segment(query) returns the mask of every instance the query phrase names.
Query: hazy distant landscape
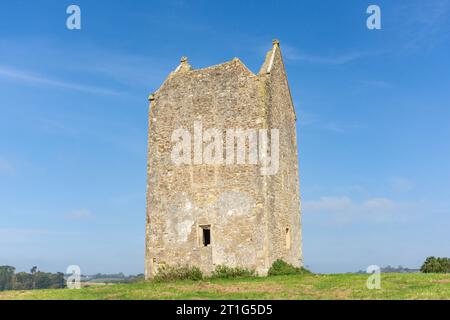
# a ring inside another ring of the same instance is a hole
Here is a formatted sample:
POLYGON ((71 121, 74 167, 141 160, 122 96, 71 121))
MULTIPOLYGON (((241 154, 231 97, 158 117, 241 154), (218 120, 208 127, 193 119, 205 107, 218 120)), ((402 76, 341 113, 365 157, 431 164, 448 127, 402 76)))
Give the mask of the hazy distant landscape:
MULTIPOLYGON (((162 268, 153 279, 145 281, 143 275, 127 276, 122 273, 114 274, 97 274, 89 276, 84 275, 80 277, 81 285, 79 289, 67 288, 60 280, 56 286, 50 283, 47 289, 42 290, 42 278, 47 275, 51 279, 56 275, 60 277, 62 273, 53 274, 41 272, 34 266, 29 274, 23 272, 11 275, 13 268, 6 266, 0 267, 0 291, 0 299, 35 299, 40 300, 85 299, 136 299, 140 300, 151 299, 450 299, 450 259, 444 258, 428 257, 419 270, 388 266, 369 273, 362 271, 344 274, 316 274, 304 268, 297 268, 281 260, 274 261, 266 276, 257 276, 254 270, 236 267, 217 266, 211 274, 204 275, 199 268, 184 266, 162 268), (16 282, 23 278, 25 273, 29 276, 28 290, 13 290, 22 287, 16 282), (35 290, 29 290, 30 286, 35 290)), ((67 287, 69 280, 65 274, 67 287)))
POLYGON ((71 299, 91 300, 168 299, 448 299, 450 295, 450 274, 425 274, 421 273, 409 274, 390 273, 382 275, 381 290, 370 290, 366 288, 367 275, 357 274, 312 275, 300 275, 278 276, 259 278, 217 279, 202 281, 144 282, 129 284, 112 284, 100 286, 83 287, 79 290, 61 289, 26 291, 6 291, 0 293, 0 299, 46 299, 50 300, 71 299))

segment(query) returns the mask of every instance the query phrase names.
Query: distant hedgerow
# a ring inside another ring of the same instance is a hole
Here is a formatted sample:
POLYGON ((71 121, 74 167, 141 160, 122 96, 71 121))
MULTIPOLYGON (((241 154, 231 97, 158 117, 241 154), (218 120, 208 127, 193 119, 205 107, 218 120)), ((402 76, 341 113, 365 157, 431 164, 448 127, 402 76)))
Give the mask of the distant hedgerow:
POLYGON ((423 273, 450 273, 450 258, 437 258, 432 256, 427 258, 421 267, 420 271, 423 273))
POLYGON ((255 275, 255 271, 243 268, 237 267, 229 267, 224 265, 220 265, 215 268, 215 269, 211 275, 211 278, 232 278, 247 277, 251 277, 255 275))
POLYGON ((268 276, 285 275, 306 274, 311 274, 311 271, 308 270, 302 267, 296 267, 280 259, 277 259, 272 265, 268 272, 268 276))
POLYGON ((203 279, 203 275, 201 271, 198 267, 180 266, 161 266, 158 271, 154 278, 155 281, 163 281, 186 280, 192 280, 197 281, 203 279))

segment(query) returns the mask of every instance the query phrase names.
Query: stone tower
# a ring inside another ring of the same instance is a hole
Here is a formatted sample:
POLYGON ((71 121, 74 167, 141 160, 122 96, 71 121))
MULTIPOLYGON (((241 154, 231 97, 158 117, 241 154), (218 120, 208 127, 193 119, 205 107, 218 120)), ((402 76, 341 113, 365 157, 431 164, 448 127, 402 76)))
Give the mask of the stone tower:
POLYGON ((273 47, 268 53, 258 74, 254 74, 238 59, 202 69, 192 69, 185 57, 154 94, 150 95, 148 154, 146 254, 145 270, 146 278, 151 278, 162 265, 180 265, 197 266, 207 275, 219 265, 237 266, 255 270, 259 275, 265 275, 274 261, 279 258, 296 266, 303 266, 302 251, 298 161, 296 135, 296 117, 278 40, 274 40, 273 47))

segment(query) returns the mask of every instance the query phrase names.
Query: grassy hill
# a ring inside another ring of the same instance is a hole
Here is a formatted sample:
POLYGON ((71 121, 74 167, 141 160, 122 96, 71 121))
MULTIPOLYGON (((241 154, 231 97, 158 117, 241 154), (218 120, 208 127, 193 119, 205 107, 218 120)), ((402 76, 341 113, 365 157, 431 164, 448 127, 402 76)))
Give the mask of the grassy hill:
POLYGON ((276 276, 263 278, 221 279, 201 281, 153 282, 145 282, 129 284, 114 284, 99 286, 84 287, 78 290, 61 289, 26 291, 12 291, 0 292, 0 299, 43 299, 47 300, 62 299, 450 299, 450 274, 395 274, 382 274, 381 290, 367 290, 366 285, 367 275, 358 274, 304 275, 276 276))

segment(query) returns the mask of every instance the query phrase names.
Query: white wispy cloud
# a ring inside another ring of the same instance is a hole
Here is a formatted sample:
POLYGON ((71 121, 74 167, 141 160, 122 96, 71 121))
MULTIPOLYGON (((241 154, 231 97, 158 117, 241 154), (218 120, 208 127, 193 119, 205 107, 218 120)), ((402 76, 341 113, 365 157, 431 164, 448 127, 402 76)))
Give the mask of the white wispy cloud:
POLYGON ((378 88, 385 89, 392 88, 393 86, 392 84, 386 81, 380 80, 364 80, 360 82, 366 86, 378 88))
POLYGON ((282 49, 284 58, 288 60, 295 61, 300 61, 312 63, 332 65, 340 65, 348 63, 364 58, 377 55, 385 53, 382 51, 352 51, 343 53, 331 54, 328 55, 312 54, 303 53, 294 47, 289 45, 284 44, 282 49))
POLYGON ((33 239, 37 239, 49 235, 49 231, 47 230, 32 228, 0 228, 0 245, 7 245, 19 243, 28 242, 33 239))
POLYGON ((299 113, 299 117, 300 125, 306 127, 306 126, 310 127, 314 127, 319 129, 336 133, 342 133, 353 130, 360 129, 364 127, 362 124, 356 123, 346 123, 333 120, 326 119, 316 114, 306 112, 302 108, 299 113))
POLYGON ((57 87, 66 89, 71 90, 81 91, 89 93, 105 95, 118 95, 122 93, 120 92, 105 88, 95 86, 79 84, 58 79, 51 78, 46 76, 37 74, 22 70, 15 69, 8 66, 4 66, 0 65, 0 77, 12 80, 19 81, 34 85, 43 85, 57 87))
POLYGON ((76 209, 66 214, 66 218, 70 219, 71 220, 87 220, 93 218, 93 215, 89 210, 85 209, 76 209))
POLYGON ((135 193, 127 194, 116 196, 110 200, 112 203, 117 206, 127 206, 131 204, 132 203, 140 202, 145 199, 145 194, 144 196, 142 192, 137 192, 135 193))
POLYGON ((136 55, 124 54, 117 54, 100 52, 95 48, 85 59, 91 62, 81 64, 79 63, 72 66, 74 72, 79 72, 96 77, 101 77, 127 87, 137 88, 145 88, 155 86, 159 86, 168 75, 178 64, 178 60, 176 59, 170 63, 164 62, 156 63, 157 60, 149 57, 144 57, 136 55))
POLYGON ((324 196, 316 200, 302 202, 302 207, 304 214, 323 214, 331 217, 338 222, 354 222, 358 221, 375 222, 383 222, 403 220, 407 218, 407 210, 411 208, 411 204, 398 203, 391 199, 380 197, 369 198, 363 201, 359 202, 356 201, 347 196, 324 196))
POLYGON ((318 200, 308 201, 304 201, 302 204, 303 209, 310 212, 315 212, 324 210, 333 212, 347 210, 354 204, 351 199, 347 197, 334 197, 330 196, 328 197, 322 197, 318 200))
POLYGON ((407 49, 422 50, 427 46, 433 46, 440 41, 444 41, 448 39, 449 35, 446 31, 448 24, 448 18, 450 11, 450 2, 447 0, 435 0, 431 1, 409 2, 399 4, 396 11, 392 14, 396 21, 399 21, 398 31, 401 35, 407 49))
POLYGON ((51 41, 47 41, 43 44, 41 39, 31 37, 19 42, 14 39, 0 39, 0 45, 2 49, 0 53, 0 67, 4 72, 4 77, 8 76, 26 80, 39 84, 44 84, 101 94, 118 95, 131 95, 142 92, 143 89, 151 91, 156 89, 167 76, 178 64, 178 58, 163 57, 153 58, 149 56, 108 50, 103 47, 85 44, 76 51, 70 50, 62 43, 51 41), (79 82, 85 80, 68 80, 75 77, 79 79, 89 79, 89 84, 79 82), (17 65, 17 61, 26 61, 26 67, 17 65), (120 90, 111 89, 110 83, 120 90), (57 78, 50 75, 63 74, 57 78), (33 52, 33 59, 30 59, 30 52, 33 52))
POLYGON ((4 158, 0 157, 0 174, 13 174, 17 171, 16 170, 12 163, 4 158))
POLYGON ((393 177, 395 178, 391 178, 389 182, 390 185, 392 190, 396 192, 406 192, 412 190, 414 187, 414 183, 410 180, 406 178, 402 177, 393 177))
POLYGON ((293 50, 286 50, 285 48, 284 53, 285 57, 289 60, 302 61, 323 64, 344 64, 361 58, 363 55, 359 53, 349 53, 340 55, 332 56, 325 56, 305 54, 297 52, 293 50))

